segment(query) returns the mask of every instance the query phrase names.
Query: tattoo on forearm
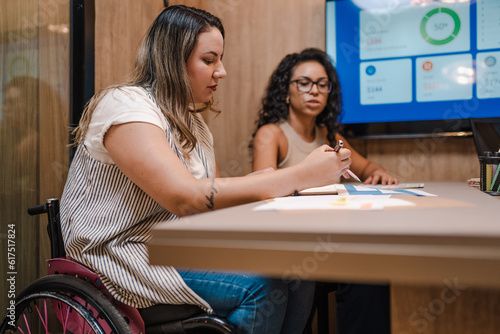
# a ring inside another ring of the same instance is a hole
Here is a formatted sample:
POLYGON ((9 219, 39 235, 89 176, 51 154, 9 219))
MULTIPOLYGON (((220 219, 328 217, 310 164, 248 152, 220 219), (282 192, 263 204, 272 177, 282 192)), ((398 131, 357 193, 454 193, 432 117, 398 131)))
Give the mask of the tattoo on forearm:
POLYGON ((212 182, 210 188, 210 194, 209 196, 205 196, 208 201, 208 202, 206 205, 208 209, 213 210, 214 210, 214 197, 216 193, 218 193, 217 189, 215 187, 215 179, 212 179, 212 182))

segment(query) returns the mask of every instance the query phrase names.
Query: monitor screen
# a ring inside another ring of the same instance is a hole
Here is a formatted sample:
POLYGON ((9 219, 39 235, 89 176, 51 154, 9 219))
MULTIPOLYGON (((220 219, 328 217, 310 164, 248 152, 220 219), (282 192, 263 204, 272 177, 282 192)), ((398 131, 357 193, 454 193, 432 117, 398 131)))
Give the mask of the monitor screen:
POLYGON ((471 131, 469 118, 488 118, 500 116, 500 0, 444 0, 440 1, 424 0, 374 1, 364 0, 326 1, 326 50, 338 72, 343 98, 343 112, 342 123, 346 125, 347 135, 358 136, 415 135, 471 131))

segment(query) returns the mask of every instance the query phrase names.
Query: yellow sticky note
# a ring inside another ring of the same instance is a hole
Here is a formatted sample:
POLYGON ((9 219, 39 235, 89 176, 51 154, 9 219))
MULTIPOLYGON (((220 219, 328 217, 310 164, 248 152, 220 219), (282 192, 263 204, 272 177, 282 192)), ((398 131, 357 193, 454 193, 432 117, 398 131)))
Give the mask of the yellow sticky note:
POLYGON ((350 204, 350 202, 349 198, 345 197, 346 196, 341 196, 334 201, 330 203, 331 205, 336 206, 345 206, 350 204))

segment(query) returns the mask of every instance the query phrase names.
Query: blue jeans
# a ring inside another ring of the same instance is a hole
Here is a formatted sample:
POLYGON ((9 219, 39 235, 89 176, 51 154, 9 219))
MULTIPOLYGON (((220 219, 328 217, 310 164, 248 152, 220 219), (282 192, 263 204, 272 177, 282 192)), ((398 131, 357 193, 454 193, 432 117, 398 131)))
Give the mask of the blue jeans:
POLYGON ((314 294, 315 282, 302 281, 285 282, 279 279, 272 279, 244 273, 206 271, 196 270, 177 270, 187 285, 197 294, 211 305, 217 315, 224 317, 236 326, 239 332, 246 334, 302 334, 311 311, 314 294))

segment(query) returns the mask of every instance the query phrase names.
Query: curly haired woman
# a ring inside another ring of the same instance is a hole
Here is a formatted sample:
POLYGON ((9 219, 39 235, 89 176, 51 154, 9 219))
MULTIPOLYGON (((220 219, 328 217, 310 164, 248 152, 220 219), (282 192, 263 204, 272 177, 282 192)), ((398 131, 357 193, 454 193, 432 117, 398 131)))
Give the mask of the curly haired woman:
POLYGON ((339 119, 342 109, 342 99, 341 90, 336 71, 325 52, 318 49, 311 48, 304 50, 300 53, 293 53, 285 56, 271 76, 259 114, 256 131, 253 135, 253 170, 261 170, 269 167, 276 168, 282 168, 295 165, 304 159, 310 152, 324 144, 334 146, 338 140, 342 140, 345 147, 351 150, 352 163, 350 169, 367 184, 389 184, 398 183, 397 179, 393 177, 379 165, 365 158, 355 151, 339 133, 341 126, 339 119))

